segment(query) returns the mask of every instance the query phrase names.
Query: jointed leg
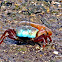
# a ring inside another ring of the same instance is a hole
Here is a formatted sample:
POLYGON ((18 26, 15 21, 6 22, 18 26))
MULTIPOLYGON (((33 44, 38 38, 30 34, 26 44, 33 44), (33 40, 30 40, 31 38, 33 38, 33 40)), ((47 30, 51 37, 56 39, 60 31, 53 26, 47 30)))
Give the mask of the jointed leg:
POLYGON ((46 44, 44 45, 43 43, 43 48, 46 46, 48 41, 47 40, 48 37, 51 43, 52 41, 52 40, 50 36, 45 36, 45 39, 44 37, 46 44))
POLYGON ((47 36, 47 39, 48 37, 51 43, 52 41, 52 40, 50 36, 47 36))
POLYGON ((17 40, 13 37, 16 37, 16 33, 14 29, 8 29, 8 31, 7 29, 1 37, 1 40, 0 45, 6 37, 8 37, 14 40, 17 40), (8 33, 8 35, 5 34, 8 33))
POLYGON ((44 45, 43 43, 43 47, 45 47, 46 46, 48 41, 47 40, 48 37, 50 41, 52 41, 50 36, 44 35, 42 35, 40 36, 33 41, 36 42, 42 41, 41 42, 43 41, 44 43, 44 39, 46 44, 44 45))
MULTIPOLYGON (((44 38, 46 41, 46 39, 45 35, 42 35, 40 36, 33 41, 37 44, 41 47, 41 45, 37 42, 41 42, 39 41, 44 42, 44 38)), ((43 45, 43 49, 45 47, 44 43, 43 45)))
POLYGON ((6 36, 1 40, 0 45, 3 41, 7 36, 6 36))
POLYGON ((34 43, 35 42, 43 41, 44 43, 44 39, 42 38, 45 38, 45 35, 42 35, 34 39, 34 43))

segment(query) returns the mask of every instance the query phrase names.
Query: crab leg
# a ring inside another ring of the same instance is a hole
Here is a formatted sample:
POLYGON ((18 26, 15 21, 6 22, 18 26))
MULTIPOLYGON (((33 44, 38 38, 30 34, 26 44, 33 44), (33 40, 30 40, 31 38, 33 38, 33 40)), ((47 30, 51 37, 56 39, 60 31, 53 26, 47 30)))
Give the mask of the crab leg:
POLYGON ((15 40, 18 40, 14 38, 16 37, 16 33, 14 29, 8 29, 8 31, 7 29, 1 37, 1 40, 0 45, 2 43, 5 38, 8 37, 15 40), (5 37, 6 33, 8 33, 8 35, 6 36, 5 37))
POLYGON ((34 39, 34 42, 39 42, 39 41, 43 42, 41 41, 45 42, 44 41, 45 38, 46 45, 43 44, 43 46, 44 48, 47 44, 47 39, 48 37, 51 42, 52 40, 50 36, 42 35, 34 39), (43 38, 44 38, 44 39, 43 39, 43 38))
POLYGON ((14 38, 13 37, 9 35, 7 36, 6 36, 1 40, 0 45, 6 37, 8 37, 14 40, 18 40, 14 38))
POLYGON ((45 37, 42 35, 34 39, 34 43, 35 42, 43 41, 44 42, 43 38, 45 37))
MULTIPOLYGON (((34 42, 38 43, 39 41, 44 42, 44 39, 45 39, 45 41, 47 42, 45 35, 42 35, 34 39, 34 42), (45 38, 43 39, 43 38, 45 38)), ((43 44, 43 49, 46 45, 43 44)), ((40 44, 37 45, 42 46, 40 44)))
POLYGON ((45 39, 46 44, 44 45, 43 43, 43 49, 47 44, 47 39, 48 37, 51 43, 52 41, 52 40, 50 36, 46 36, 45 39))
POLYGON ((52 41, 52 40, 50 36, 47 36, 47 39, 48 37, 51 43, 52 41))
POLYGON ((9 33, 13 33, 13 35, 16 35, 16 33, 14 29, 8 29, 8 31, 7 29, 1 37, 1 39, 7 34, 5 33, 11 34, 9 33))
POLYGON ((0 45, 3 41, 7 36, 6 36, 1 40, 0 45))

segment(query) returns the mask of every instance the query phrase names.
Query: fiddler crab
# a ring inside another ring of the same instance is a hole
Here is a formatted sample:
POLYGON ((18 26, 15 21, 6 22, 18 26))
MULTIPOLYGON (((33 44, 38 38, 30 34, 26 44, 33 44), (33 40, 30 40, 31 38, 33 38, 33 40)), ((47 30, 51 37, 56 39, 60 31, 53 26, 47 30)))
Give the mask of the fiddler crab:
POLYGON ((39 45, 41 47, 41 44, 40 43, 45 43, 45 44, 43 44, 43 47, 45 47, 47 44, 48 43, 48 38, 50 43, 52 42, 52 40, 50 36, 52 35, 52 31, 44 25, 37 24, 32 22, 28 22, 28 21, 21 21, 20 24, 22 24, 22 26, 17 28, 15 31, 14 29, 9 29, 4 32, 3 35, 1 36, 1 42, 0 42, 0 45, 6 37, 9 37, 11 39, 15 40, 15 41, 18 41, 18 44, 21 44, 20 42, 27 42, 30 43, 32 42, 39 45), (26 26, 23 26, 23 24, 26 24, 26 26), (6 35, 8 33, 8 35, 6 35), (39 42, 41 42, 39 43, 39 42), (27 40, 27 41, 26 41, 27 40))

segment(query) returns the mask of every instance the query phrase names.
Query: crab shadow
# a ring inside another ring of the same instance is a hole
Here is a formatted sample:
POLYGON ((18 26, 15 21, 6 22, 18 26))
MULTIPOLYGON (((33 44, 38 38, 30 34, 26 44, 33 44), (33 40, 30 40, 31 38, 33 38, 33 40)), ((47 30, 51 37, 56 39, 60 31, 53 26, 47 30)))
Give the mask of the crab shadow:
POLYGON ((40 46, 41 48, 41 45, 37 42, 35 42, 31 40, 28 38, 20 38, 24 41, 19 41, 18 39, 18 41, 10 39, 11 38, 7 38, 3 41, 7 44, 11 44, 22 45, 30 45, 34 46, 36 44, 40 46))
POLYGON ((6 38, 4 41, 4 43, 11 45, 10 44, 22 45, 30 45, 34 46, 36 43, 30 40, 24 39, 22 40, 24 41, 19 41, 13 40, 9 38, 6 38))

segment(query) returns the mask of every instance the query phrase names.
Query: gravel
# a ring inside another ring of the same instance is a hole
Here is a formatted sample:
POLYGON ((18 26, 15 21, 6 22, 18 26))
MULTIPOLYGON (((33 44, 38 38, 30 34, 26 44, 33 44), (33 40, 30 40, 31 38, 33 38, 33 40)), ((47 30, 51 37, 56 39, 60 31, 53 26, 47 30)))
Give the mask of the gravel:
MULTIPOLYGON (((40 49, 38 45, 33 45, 35 46, 29 45, 17 45, 12 42, 17 42, 8 38, 6 38, 2 44, 0 46, 0 62, 62 62, 62 15, 60 10, 60 12, 57 10, 55 9, 59 7, 57 7, 53 5, 52 4, 54 3, 49 4, 50 3, 43 1, 41 2, 40 0, 38 1, 33 1, 33 0, 31 1, 27 0, 30 2, 26 2, 23 0, 19 1, 21 0, 15 1, 16 0, 11 0, 12 5, 11 5, 7 3, 9 1, 5 0, 5 3, 4 1, 0 1, 0 12, 1 10, 0 15, 0 37, 1 37, 5 30, 9 29, 10 28, 14 28, 16 31, 16 27, 20 26, 20 22, 23 21, 29 21, 41 24, 43 24, 52 30, 53 34, 51 37, 52 37, 53 42, 47 46, 43 49, 42 50, 42 46, 40 49), (29 11, 27 12, 21 12, 23 11, 29 11), (48 11, 47 7, 48 8, 50 9, 48 11), (48 3, 49 5, 48 7, 47 5, 48 3), (16 3, 17 1, 17 5, 16 3), (39 10, 38 8, 39 6, 39 10), (55 10, 52 10, 53 9, 55 10), (49 11, 50 10, 52 11, 49 11)), ((62 2, 58 1, 60 3, 62 3, 62 2)))

